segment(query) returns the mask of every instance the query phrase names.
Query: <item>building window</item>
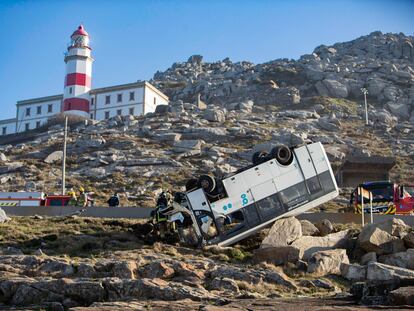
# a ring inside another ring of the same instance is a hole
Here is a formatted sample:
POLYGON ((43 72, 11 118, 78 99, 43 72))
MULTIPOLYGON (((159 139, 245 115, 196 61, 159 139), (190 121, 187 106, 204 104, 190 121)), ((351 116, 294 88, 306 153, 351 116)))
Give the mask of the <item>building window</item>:
POLYGON ((69 94, 72 94, 72 87, 70 87, 69 90, 69 94))
POLYGON ((158 105, 156 103, 156 97, 154 97, 153 102, 154 106, 158 105))
POLYGON ((27 123, 25 125, 25 131, 28 131, 30 129, 30 125, 31 124, 27 123))
POLYGON ((26 116, 30 116, 30 111, 31 109, 30 108, 26 108, 26 116))
POLYGON ((132 107, 133 108, 129 108, 129 115, 134 115, 134 108, 132 107))
POLYGON ((37 114, 41 114, 42 113, 41 110, 42 107, 41 106, 37 106, 37 114))
POLYGON ((91 105, 94 105, 94 98, 91 98, 91 105))
POLYGON ((93 118, 93 114, 91 112, 90 117, 92 120, 93 118))
POLYGON ((122 110, 120 109, 118 110, 117 111, 117 115, 121 116, 122 114, 122 110))
POLYGON ((117 100, 118 104, 120 102, 122 102, 122 94, 117 94, 117 100))
POLYGON ((130 101, 134 101, 135 99, 135 92, 130 92, 129 95, 129 99, 130 101))
POLYGON ((108 96, 105 96, 105 104, 110 104, 110 95, 106 95, 108 96))
POLYGON ((110 112, 109 111, 105 111, 105 119, 109 119, 110 116, 110 112))
POLYGON ((41 124, 41 122, 40 121, 36 121, 36 128, 39 128, 41 124))
POLYGON ((48 106, 48 113, 52 113, 53 107, 52 103, 51 105, 50 103, 48 106))
POLYGON ((7 127, 3 127, 2 130, 2 135, 6 135, 7 131, 7 127))

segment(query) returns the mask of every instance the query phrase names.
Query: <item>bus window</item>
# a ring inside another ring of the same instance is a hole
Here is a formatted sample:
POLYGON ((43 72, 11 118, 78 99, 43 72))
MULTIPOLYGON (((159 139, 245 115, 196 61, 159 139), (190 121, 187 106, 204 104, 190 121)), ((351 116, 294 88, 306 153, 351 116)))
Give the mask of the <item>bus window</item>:
POLYGON ((226 216, 223 220, 222 228, 223 234, 227 234, 231 233, 240 229, 244 226, 245 220, 244 214, 243 214, 242 210, 239 210, 227 215, 226 216))
POLYGON ((277 216, 283 213, 284 211, 283 207, 278 197, 278 193, 273 195, 265 198, 257 202, 256 203, 261 215, 265 220, 276 217, 277 216))
POLYGON ((315 195, 322 192, 322 190, 323 190, 320 182, 318 176, 315 176, 307 180, 306 181, 307 186, 311 195, 315 195))
POLYGON ((327 193, 331 192, 335 190, 335 186, 331 175, 329 171, 327 171, 319 175, 319 179, 321 183, 321 185, 325 193, 327 193))
POLYGON ((292 207, 293 207, 309 199, 308 194, 308 193, 306 188, 304 182, 300 183, 283 190, 279 192, 279 196, 283 204, 286 208, 288 210, 292 207))

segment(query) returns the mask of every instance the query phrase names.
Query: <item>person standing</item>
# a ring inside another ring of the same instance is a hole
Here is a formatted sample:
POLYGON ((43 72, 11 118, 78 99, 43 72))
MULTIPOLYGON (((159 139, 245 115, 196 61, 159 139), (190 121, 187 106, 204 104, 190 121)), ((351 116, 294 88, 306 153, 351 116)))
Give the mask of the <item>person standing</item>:
POLYGON ((87 195, 83 187, 79 187, 79 197, 77 202, 77 206, 84 207, 86 207, 88 200, 87 195))
POLYGON ((120 202, 118 193, 115 193, 114 195, 109 198, 107 202, 109 206, 110 207, 114 207, 119 206, 120 202))

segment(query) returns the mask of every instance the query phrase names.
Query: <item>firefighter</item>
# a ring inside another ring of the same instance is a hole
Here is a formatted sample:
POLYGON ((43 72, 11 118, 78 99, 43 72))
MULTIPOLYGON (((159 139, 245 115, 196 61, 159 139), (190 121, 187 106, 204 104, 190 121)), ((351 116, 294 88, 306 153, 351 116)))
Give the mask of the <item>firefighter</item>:
POLYGON ((77 201, 77 206, 84 207, 86 207, 87 203, 88 203, 87 196, 83 187, 79 187, 79 197, 77 201))
POLYGON ((119 206, 120 202, 118 193, 115 193, 114 195, 109 198, 107 202, 109 206, 110 207, 114 207, 119 206))
POLYGON ((77 204, 77 200, 76 195, 74 191, 69 191, 68 194, 70 197, 69 202, 68 200, 68 205, 71 206, 76 206, 77 204))
POLYGON ((168 230, 168 225, 166 216, 162 214, 162 211, 166 209, 171 203, 172 197, 168 190, 166 191, 162 191, 158 197, 156 203, 156 209, 151 214, 153 223, 157 231, 162 239, 164 239, 165 235, 168 230))

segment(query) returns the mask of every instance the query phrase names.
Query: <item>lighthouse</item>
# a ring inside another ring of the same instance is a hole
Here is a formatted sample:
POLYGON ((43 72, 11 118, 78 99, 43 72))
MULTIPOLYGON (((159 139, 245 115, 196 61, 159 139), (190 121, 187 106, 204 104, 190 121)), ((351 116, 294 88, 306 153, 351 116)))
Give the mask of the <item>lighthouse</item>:
POLYGON ((81 24, 73 33, 64 60, 66 64, 66 73, 64 86, 63 103, 62 111, 66 114, 72 114, 81 116, 89 119, 90 104, 89 99, 89 92, 91 88, 91 79, 93 58, 91 56, 91 49, 89 45, 89 35, 81 24))

